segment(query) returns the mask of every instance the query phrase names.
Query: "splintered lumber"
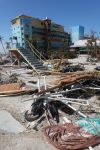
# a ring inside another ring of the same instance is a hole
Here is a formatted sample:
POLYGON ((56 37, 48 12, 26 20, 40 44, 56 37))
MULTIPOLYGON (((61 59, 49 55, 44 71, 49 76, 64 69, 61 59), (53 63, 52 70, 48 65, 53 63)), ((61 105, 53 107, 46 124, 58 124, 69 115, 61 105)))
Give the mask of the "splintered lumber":
MULTIPOLYGON (((76 74, 82 74, 87 72, 82 71, 72 72, 68 72, 64 73, 51 71, 44 71, 45 74, 51 75, 55 75, 59 77, 60 76, 64 77, 62 76, 64 76, 76 74)), ((86 73, 91 73, 100 74, 100 72, 96 71, 91 71, 86 73)))
POLYGON ((9 83, 11 84, 6 84, 0 85, 0 93, 6 91, 11 91, 14 90, 12 91, 16 90, 20 90, 20 87, 18 83, 9 83))
POLYGON ((45 74, 50 75, 54 75, 61 76, 59 75, 63 76, 72 74, 72 72, 63 73, 59 72, 49 71, 44 71, 45 74))
POLYGON ((59 85, 63 85, 71 83, 77 81, 77 80, 86 79, 90 77, 95 77, 93 76, 98 75, 94 72, 83 72, 81 73, 74 73, 70 75, 66 75, 65 77, 62 77, 52 82, 51 84, 56 85, 61 84, 59 85))
POLYGON ((67 84, 70 84, 83 79, 87 79, 91 77, 93 77, 99 74, 95 72, 82 72, 80 73, 81 72, 75 73, 74 73, 70 75, 67 75, 56 80, 49 84, 53 86, 52 87, 45 90, 42 90, 36 94, 42 94, 46 92, 49 92, 53 90, 61 87, 67 84))
POLYGON ((31 89, 19 87, 21 86, 17 83, 12 83, 8 84, 0 85, 0 96, 7 95, 5 96, 9 95, 13 95, 18 94, 31 92, 33 90, 31 89))

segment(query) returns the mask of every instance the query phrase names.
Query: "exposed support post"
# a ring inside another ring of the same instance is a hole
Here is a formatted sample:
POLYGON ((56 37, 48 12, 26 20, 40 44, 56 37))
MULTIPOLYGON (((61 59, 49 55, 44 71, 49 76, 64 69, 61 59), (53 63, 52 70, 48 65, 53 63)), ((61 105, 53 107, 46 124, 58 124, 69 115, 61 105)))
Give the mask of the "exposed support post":
POLYGON ((21 62, 18 58, 18 68, 22 67, 21 66, 21 62))
POLYGON ((43 76, 44 80, 44 84, 45 90, 47 89, 46 84, 46 76, 43 76))
POLYGON ((0 41, 5 54, 6 54, 6 51, 2 41, 2 37, 0 35, 0 41))
POLYGON ((37 84, 38 88, 38 92, 40 92, 40 78, 39 76, 37 84))

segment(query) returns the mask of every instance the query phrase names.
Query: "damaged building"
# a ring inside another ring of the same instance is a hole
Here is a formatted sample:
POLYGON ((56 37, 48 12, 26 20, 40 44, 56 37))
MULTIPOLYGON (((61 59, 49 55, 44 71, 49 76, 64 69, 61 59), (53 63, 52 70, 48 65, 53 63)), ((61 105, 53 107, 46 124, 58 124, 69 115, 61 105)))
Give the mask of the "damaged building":
POLYGON ((23 48, 27 48, 26 39, 29 39, 35 47, 36 48, 40 51, 46 53, 46 51, 51 50, 56 51, 61 50, 62 52, 63 48, 65 51, 68 47, 70 43, 70 34, 64 31, 64 27, 62 25, 55 23, 51 20, 47 18, 42 20, 43 19, 40 19, 24 15, 21 15, 15 18, 11 21, 12 25, 12 39, 15 39, 16 42, 12 45, 18 48, 23 47, 23 48), (45 49, 45 52, 44 51, 45 49))

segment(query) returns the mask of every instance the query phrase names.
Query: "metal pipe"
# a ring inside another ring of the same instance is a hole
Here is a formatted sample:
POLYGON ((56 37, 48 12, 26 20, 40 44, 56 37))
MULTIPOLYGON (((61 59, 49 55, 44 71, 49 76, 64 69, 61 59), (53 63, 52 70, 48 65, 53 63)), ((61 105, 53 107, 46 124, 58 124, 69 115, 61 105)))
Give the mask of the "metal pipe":
POLYGON ((37 87, 38 85, 38 92, 40 92, 40 78, 38 78, 37 87))
POLYGON ((44 82, 45 91, 47 89, 46 84, 46 76, 43 76, 44 82))

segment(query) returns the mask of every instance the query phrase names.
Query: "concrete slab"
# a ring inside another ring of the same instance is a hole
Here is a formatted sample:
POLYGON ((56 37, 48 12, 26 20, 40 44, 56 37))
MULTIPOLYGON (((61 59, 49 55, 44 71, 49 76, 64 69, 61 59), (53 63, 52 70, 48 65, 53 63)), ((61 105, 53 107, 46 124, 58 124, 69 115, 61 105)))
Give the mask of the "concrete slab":
POLYGON ((18 121, 13 118, 9 112, 3 110, 1 111, 0 112, 0 130, 3 130, 11 133, 15 133, 16 134, 24 131, 25 129, 18 121))

